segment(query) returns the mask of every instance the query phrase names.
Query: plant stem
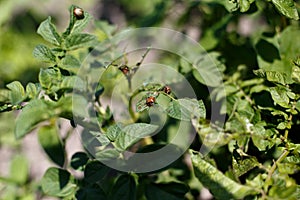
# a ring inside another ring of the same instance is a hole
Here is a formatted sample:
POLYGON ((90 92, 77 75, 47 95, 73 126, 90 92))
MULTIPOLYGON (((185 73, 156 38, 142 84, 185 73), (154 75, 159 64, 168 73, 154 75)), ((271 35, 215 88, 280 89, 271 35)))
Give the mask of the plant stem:
POLYGON ((265 186, 264 187, 265 191, 267 191, 268 187, 270 184, 272 176, 276 169, 277 165, 285 159, 289 153, 289 151, 285 150, 284 150, 282 154, 280 156, 273 164, 271 168, 268 173, 268 176, 265 182, 265 186))
MULTIPOLYGON (((293 115, 292 114, 295 109, 295 101, 292 106, 290 114, 288 119, 288 123, 291 124, 292 122, 293 115)), ((286 141, 288 138, 289 130, 288 128, 285 130, 284 137, 286 141)))
POLYGON ((137 117, 133 109, 133 107, 132 102, 134 97, 138 94, 139 94, 139 90, 138 92, 135 92, 130 96, 128 105, 129 109, 128 107, 129 111, 129 113, 134 123, 135 122, 137 121, 137 117))

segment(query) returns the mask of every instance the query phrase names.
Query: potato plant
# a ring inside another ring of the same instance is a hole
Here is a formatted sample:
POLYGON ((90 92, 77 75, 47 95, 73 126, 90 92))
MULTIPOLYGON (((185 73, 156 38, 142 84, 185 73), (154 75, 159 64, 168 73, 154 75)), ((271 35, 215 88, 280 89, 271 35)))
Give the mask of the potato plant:
MULTIPOLYGON (((299 90, 300 78, 299 1, 282 0, 204 0, 179 2, 186 8, 177 21, 178 26, 189 22, 197 10, 202 16, 200 45, 179 32, 157 28, 129 29, 120 30, 105 21, 94 20, 92 16, 82 8, 72 5, 69 10, 70 15, 69 24, 65 31, 60 34, 50 16, 41 23, 36 32, 46 41, 33 49, 33 56, 48 65, 40 69, 37 83, 28 83, 25 87, 18 81, 11 82, 0 90, 0 112, 19 111, 15 127, 15 138, 21 139, 32 131, 37 129, 39 142, 51 161, 56 164, 45 172, 38 189, 43 195, 66 199, 199 199, 203 188, 207 188, 214 199, 300 199, 299 174, 300 158, 299 129, 300 95, 299 90), (250 34, 240 34, 233 28, 244 15, 256 20, 263 19, 261 28, 254 27, 250 34), (71 134, 79 134, 85 151, 74 153, 71 160, 67 159, 65 144, 71 134), (61 135, 60 126, 68 120, 70 130, 67 135, 61 135), (88 25, 90 33, 83 32, 88 25)), ((18 186, 28 184, 26 171, 27 163, 19 157, 11 167, 21 166, 12 177, 3 180, 18 186)), ((167 9, 177 2, 163 2, 159 4, 163 9, 155 11, 158 16, 148 15, 148 21, 135 21, 136 25, 149 26, 154 18, 161 22, 167 9)))

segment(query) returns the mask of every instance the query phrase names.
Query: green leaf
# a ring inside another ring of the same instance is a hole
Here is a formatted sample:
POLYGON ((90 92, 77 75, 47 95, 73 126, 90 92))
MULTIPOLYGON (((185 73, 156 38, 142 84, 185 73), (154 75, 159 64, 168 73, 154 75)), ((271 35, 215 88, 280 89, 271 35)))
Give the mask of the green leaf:
POLYGON ((259 150, 259 151, 263 151, 267 150, 267 149, 272 147, 275 143, 275 141, 271 140, 271 137, 276 133, 271 129, 267 129, 266 131, 262 124, 258 123, 259 124, 255 124, 253 128, 252 126, 253 136, 252 134, 251 138, 254 144, 259 150))
POLYGON ((236 153, 236 155, 234 152, 232 159, 232 161, 233 171, 236 176, 239 177, 244 174, 246 173, 255 167, 259 166, 259 162, 257 161, 256 157, 252 156, 241 156, 236 153))
POLYGON ((293 81, 295 81, 295 83, 300 84, 300 68, 297 66, 293 66, 292 71, 292 72, 291 76, 293 81))
POLYGON ((255 70, 253 71, 255 75, 260 76, 258 77, 266 78, 268 81, 278 83, 282 85, 285 85, 287 83, 286 76, 288 76, 284 73, 276 71, 269 71, 262 69, 258 69, 260 70, 255 70))
POLYGON ((150 107, 146 104, 146 100, 148 96, 149 95, 146 95, 142 97, 136 104, 136 112, 141 112, 145 110, 149 110, 150 107))
POLYGON ((73 34, 67 37, 65 41, 65 47, 69 50, 73 50, 84 47, 88 47, 92 46, 92 44, 96 41, 96 37, 93 35, 88 34, 84 33, 76 33, 78 34, 73 34))
POLYGON ((78 19, 74 16, 74 12, 73 12, 75 8, 79 8, 78 6, 72 5, 69 10, 70 14, 70 20, 69 25, 65 32, 63 34, 64 36, 68 36, 68 35, 81 32, 87 25, 91 19, 92 18, 90 14, 85 11, 84 12, 84 18, 82 19, 78 19))
POLYGON ((249 10, 250 6, 250 4, 254 2, 254 0, 239 0, 240 11, 243 12, 245 12, 249 10))
POLYGON ((56 58, 52 51, 51 50, 51 49, 44 45, 40 45, 42 44, 36 46, 33 52, 33 56, 37 59, 41 61, 47 62, 54 63, 56 62, 56 58))
POLYGON ((263 91, 267 91, 268 89, 268 87, 264 85, 256 85, 252 87, 251 86, 250 93, 250 94, 257 93, 259 93, 263 91))
POLYGON ((6 86, 6 87, 11 90, 10 95, 10 102, 14 105, 16 105, 20 103, 27 98, 26 97, 26 96, 24 88, 20 82, 19 81, 15 81, 10 83, 6 86))
POLYGON ((281 186, 275 185, 270 188, 269 193, 270 198, 276 199, 279 200, 294 200, 299 199, 299 187, 298 185, 298 189, 296 185, 286 186, 281 186))
POLYGON ((91 135, 95 136, 93 137, 95 138, 100 142, 101 146, 105 146, 109 144, 110 142, 110 141, 106 135, 100 132, 96 131, 90 131, 91 135))
POLYGON ((87 164, 84 171, 84 178, 87 182, 92 183, 94 183, 102 180, 108 173, 110 169, 105 165, 98 161, 92 161, 87 164))
POLYGON ((72 29, 71 34, 80 33, 88 24, 92 18, 92 17, 89 13, 84 11, 84 18, 80 20, 76 20, 72 29))
POLYGON ((201 156, 199 152, 194 152, 190 150, 191 157, 195 175, 204 186, 210 190, 210 191, 216 199, 242 199, 247 196, 249 195, 253 195, 259 193, 259 191, 256 191, 255 188, 250 188, 252 187, 242 185, 235 182, 231 179, 226 176, 220 171, 210 164, 201 158, 201 156))
POLYGON ((278 163, 278 169, 280 173, 285 174, 293 174, 300 170, 300 166, 296 164, 292 163, 278 163))
POLYGON ((114 141, 115 141, 118 136, 122 131, 123 125, 119 123, 118 123, 116 124, 115 124, 111 126, 107 129, 106 135, 109 140, 113 142, 114 141))
POLYGON ((71 55, 67 55, 61 60, 61 64, 59 64, 59 68, 63 69, 76 74, 78 71, 81 65, 80 61, 78 59, 71 55))
POLYGON ((286 74, 274 71, 266 71, 266 77, 268 81, 282 84, 283 85, 287 84, 286 83, 286 74))
MULTIPOLYGON (((279 42, 278 40, 280 47, 279 45, 280 54, 282 55, 281 57, 283 58, 283 55, 288 61, 288 66, 292 66, 291 64, 291 60, 293 60, 300 55, 300 41, 297 39, 300 34, 300 30, 299 27, 295 26, 289 26, 285 29, 284 29, 280 35, 279 42)), ((286 0, 288 1, 293 1, 291 0, 286 0)), ((286 1, 285 0, 281 0, 284 1, 286 1)))
POLYGON ((280 122, 277 126, 276 128, 280 130, 288 129, 292 128, 290 126, 290 123, 286 122, 280 122))
POLYGON ((41 184, 43 192, 47 195, 49 195, 55 197, 69 197, 69 198, 75 195, 76 190, 76 186, 74 183, 74 179, 68 171, 62 169, 51 167, 52 168, 48 168, 43 177, 41 181, 41 184))
POLYGON ((97 152, 95 154, 96 159, 102 162, 109 162, 113 160, 118 159, 120 156, 120 152, 116 149, 109 148, 109 149, 100 150, 97 152))
POLYGON ((206 112, 205 107, 202 100, 198 101, 195 99, 190 99, 187 98, 183 99, 173 100, 169 105, 166 111, 170 117, 177 119, 186 121, 190 121, 192 117, 201 118, 206 118, 206 112))
POLYGON ((289 163, 300 165, 300 157, 296 156, 289 156, 285 158, 285 160, 288 164, 289 163))
POLYGON ((208 54, 199 58, 199 60, 192 64, 194 68, 192 72, 196 80, 201 83, 208 86, 215 87, 219 86, 222 81, 222 72, 225 68, 225 67, 218 59, 219 56, 220 58, 220 54, 216 52, 212 52, 208 54))
POLYGON ((80 170, 84 169, 84 167, 87 163, 89 159, 88 155, 84 152, 75 152, 77 153, 73 154, 70 162, 71 167, 76 170, 80 170))
POLYGON ((46 104, 44 100, 40 99, 37 99, 32 101, 25 106, 16 120, 15 130, 15 134, 16 138, 20 138, 24 136, 27 133, 34 129, 37 124, 50 118, 54 115, 53 110, 49 109, 47 104, 46 104))
POLYGON ((49 89, 54 86, 58 86, 61 81, 62 77, 61 73, 60 73, 59 69, 55 68, 49 68, 45 69, 41 68, 40 70, 39 77, 39 81, 41 85, 42 89, 43 88, 49 89))
POLYGON ((17 155, 12 159, 10 169, 10 179, 16 183, 22 185, 26 183, 29 173, 29 169, 28 162, 25 156, 17 155))
POLYGON ((96 21, 95 24, 95 26, 101 30, 102 31, 103 31, 106 37, 106 38, 110 38, 115 30, 116 30, 116 26, 110 24, 106 21, 96 21))
POLYGON ((272 98, 274 101, 275 105, 277 104, 285 108, 289 108, 289 98, 287 94, 287 89, 282 87, 270 87, 269 89, 270 95, 271 93, 272 98))
POLYGON ((300 100, 298 100, 295 106, 295 107, 300 113, 300 100))
POLYGON ((51 22, 51 17, 48 17, 47 20, 43 21, 38 28, 37 33, 41 35, 45 40, 57 46, 59 46, 61 43, 61 38, 59 34, 57 33, 56 28, 51 22))
POLYGON ((224 6, 227 10, 227 11, 231 12, 236 11, 239 7, 238 1, 233 1, 229 0, 223 1, 225 0, 206 0, 206 1, 215 3, 213 2, 215 2, 220 4, 224 6))
POLYGON ((89 186, 88 187, 84 187, 77 191, 76 195, 76 199, 79 200, 95 200, 97 199, 102 200, 106 200, 107 198, 105 192, 98 186, 99 187, 93 186, 94 187, 89 186))
POLYGON ((297 20, 299 19, 299 16, 293 0, 272 0, 273 3, 278 10, 284 15, 292 19, 297 20))
POLYGON ((40 91, 40 89, 38 85, 39 84, 29 83, 26 85, 26 93, 29 98, 32 99, 36 98, 40 91))
POLYGON ((180 200, 184 199, 185 195, 189 190, 189 188, 184 184, 173 182, 171 183, 167 183, 155 184, 153 183, 146 186, 146 190, 145 193, 147 200, 167 199, 168 200, 180 200))
POLYGON ((114 185, 110 194, 110 198, 108 199, 115 200, 126 199, 135 200, 136 198, 137 189, 135 188, 137 187, 134 179, 131 175, 121 175, 117 180, 117 181, 114 185))
POLYGON ((86 85, 85 84, 81 79, 76 76, 63 76, 60 85, 59 83, 59 87, 60 91, 62 89, 73 89, 80 90, 78 91, 84 90, 86 85))
POLYGON ((59 134, 59 131, 56 125, 48 125, 40 128, 38 132, 38 136, 39 142, 42 147, 52 161, 61 167, 65 166, 64 165, 65 160, 64 149, 60 138, 58 134, 59 134))
POLYGON ((10 96, 10 91, 6 89, 0 89, 0 102, 9 102, 10 96))
POLYGON ((116 147, 122 150, 125 150, 134 144, 141 139, 155 132, 155 130, 159 127, 156 125, 154 125, 142 123, 134 123, 136 124, 132 124, 125 126, 126 127, 122 128, 122 132, 118 135, 115 141, 115 143, 116 147))

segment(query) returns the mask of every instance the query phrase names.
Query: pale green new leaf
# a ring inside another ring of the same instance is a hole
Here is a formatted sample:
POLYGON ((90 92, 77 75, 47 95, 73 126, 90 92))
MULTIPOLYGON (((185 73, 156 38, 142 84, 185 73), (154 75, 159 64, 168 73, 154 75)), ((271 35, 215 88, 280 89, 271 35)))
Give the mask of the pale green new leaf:
POLYGON ((251 187, 239 184, 234 181, 226 176, 220 171, 209 163, 202 159, 200 153, 190 150, 191 157, 195 175, 204 186, 210 190, 210 191, 216 199, 242 199, 249 195, 253 195, 259 193, 256 189, 251 187))
POLYGON ((26 94, 24 88, 20 82, 19 81, 16 81, 12 82, 7 85, 6 85, 8 89, 12 90, 10 92, 10 102, 14 105, 21 103, 25 98, 26 100, 26 94))
POLYGON ((30 84, 29 82, 26 86, 26 92, 27 96, 31 99, 34 99, 36 96, 37 98, 37 96, 40 91, 40 89, 38 85, 30 82, 30 84))

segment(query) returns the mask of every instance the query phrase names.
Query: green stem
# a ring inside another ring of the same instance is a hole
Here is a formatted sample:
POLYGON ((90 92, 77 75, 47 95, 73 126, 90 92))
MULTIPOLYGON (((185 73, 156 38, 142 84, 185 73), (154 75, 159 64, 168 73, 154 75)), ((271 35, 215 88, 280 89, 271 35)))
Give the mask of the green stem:
MULTIPOLYGON (((290 114, 288 120, 288 124, 291 125, 293 116, 292 114, 295 109, 295 105, 296 103, 295 101, 292 106, 290 114)), ((288 138, 289 130, 288 128, 285 130, 284 137, 286 141, 288 138)))
POLYGON ((289 153, 289 151, 285 150, 284 150, 282 154, 280 156, 273 164, 271 168, 268 173, 268 176, 265 182, 265 185, 264 188, 266 192, 268 188, 271 183, 271 180, 272 176, 276 169, 277 165, 283 161, 287 156, 289 153))
POLYGON ((138 118, 136 115, 134 109, 133 111, 133 107, 132 102, 134 97, 140 93, 139 89, 138 91, 135 92, 130 96, 129 101, 129 106, 128 110, 129 108, 129 113, 133 122, 136 122, 138 118))

